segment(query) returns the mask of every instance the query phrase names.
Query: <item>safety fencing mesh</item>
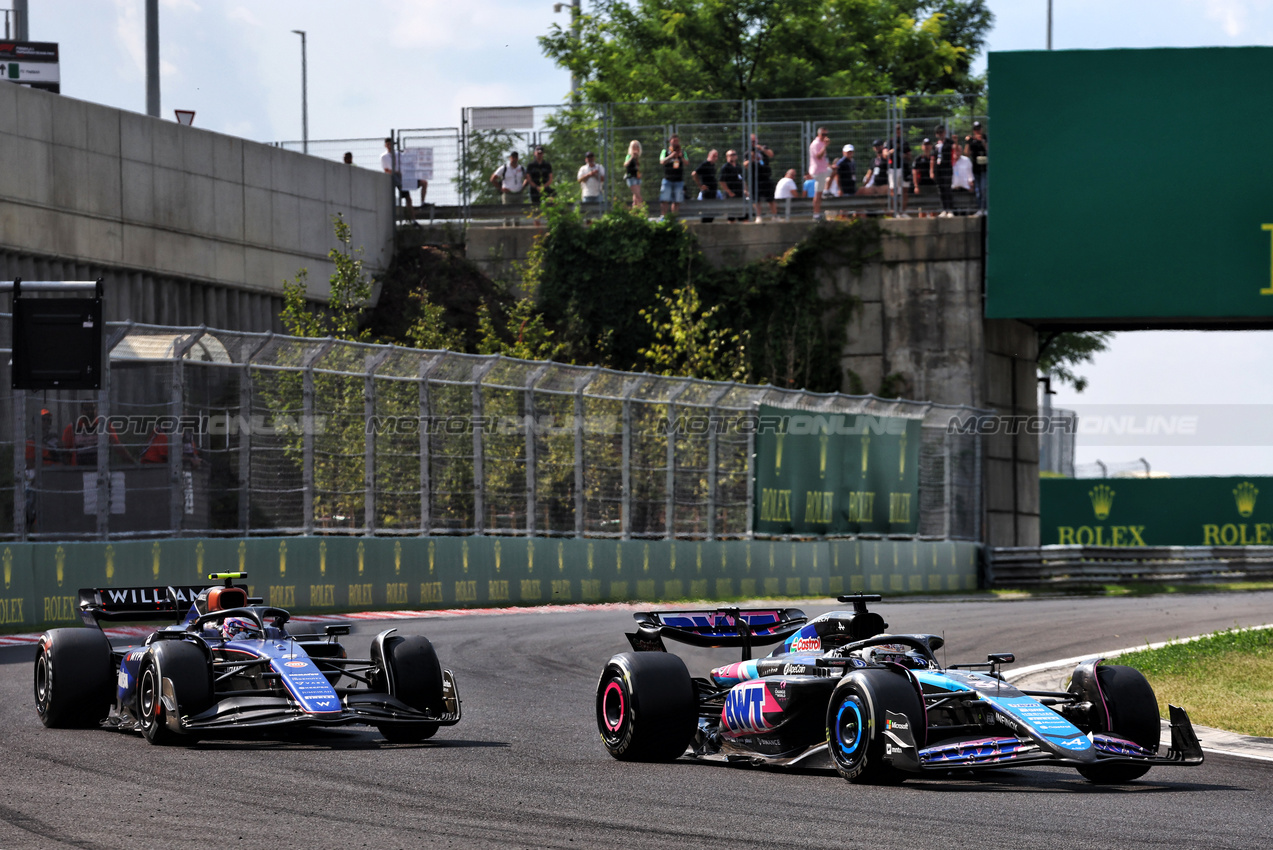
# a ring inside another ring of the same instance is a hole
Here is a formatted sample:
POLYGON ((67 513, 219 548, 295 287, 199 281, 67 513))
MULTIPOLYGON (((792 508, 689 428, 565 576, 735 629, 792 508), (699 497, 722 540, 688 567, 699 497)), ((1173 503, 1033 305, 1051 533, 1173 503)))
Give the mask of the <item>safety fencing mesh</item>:
MULTIPOLYGON (((715 539, 751 536, 756 423, 761 405, 820 414, 863 414, 921 422, 919 537, 978 539, 981 527, 981 442, 972 430, 949 427, 952 420, 977 413, 969 408, 621 372, 575 365, 337 341, 192 328, 109 324, 102 390, 95 392, 0 392, 0 534, 9 539, 91 539, 164 535, 333 534, 367 535, 486 534, 715 539), (703 427, 674 427, 695 420, 703 427)), ((11 349, 11 317, 0 314, 0 349, 11 349)), ((9 387, 7 358, 1 359, 0 378, 9 387)))

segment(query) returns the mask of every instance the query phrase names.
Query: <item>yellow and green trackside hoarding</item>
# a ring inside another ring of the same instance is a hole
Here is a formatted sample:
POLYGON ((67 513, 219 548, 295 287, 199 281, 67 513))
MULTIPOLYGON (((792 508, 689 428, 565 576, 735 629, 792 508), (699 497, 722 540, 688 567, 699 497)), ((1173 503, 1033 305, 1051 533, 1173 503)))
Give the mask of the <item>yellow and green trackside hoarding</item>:
POLYGON ((623 601, 670 602, 680 600, 835 596, 850 592, 913 593, 964 591, 978 587, 980 546, 975 542, 873 539, 696 541, 471 537, 394 538, 310 537, 232 539, 220 538, 130 541, 0 544, 4 586, 0 592, 0 627, 11 632, 30 626, 77 623, 79 588, 192 586, 206 584, 209 572, 245 570, 251 593, 278 607, 309 614, 358 610, 431 609, 623 601))

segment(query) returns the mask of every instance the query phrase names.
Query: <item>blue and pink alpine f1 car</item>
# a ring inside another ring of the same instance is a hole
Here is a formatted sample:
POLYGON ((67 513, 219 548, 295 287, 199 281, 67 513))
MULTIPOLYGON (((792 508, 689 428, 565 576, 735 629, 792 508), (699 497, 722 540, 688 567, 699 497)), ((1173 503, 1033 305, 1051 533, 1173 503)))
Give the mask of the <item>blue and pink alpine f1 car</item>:
POLYGON ((460 721, 460 700, 452 672, 442 669, 430 642, 422 636, 397 635, 391 628, 373 638, 369 659, 350 659, 336 637, 350 633, 349 624, 327 624, 323 634, 290 634, 286 627, 290 612, 265 605, 232 582, 246 573, 222 573, 208 578, 225 581, 223 586, 195 587, 82 589, 79 593, 81 616, 90 628, 55 628, 40 637, 34 671, 34 695, 38 715, 46 727, 104 726, 141 732, 152 744, 171 743, 234 730, 283 726, 372 724, 391 742, 415 742, 432 736, 439 727, 460 721), (180 623, 157 629, 139 646, 113 647, 99 626, 101 620, 148 620, 175 619, 180 623))
POLYGON ((1008 653, 990 654, 986 662, 941 666, 935 654, 944 638, 929 634, 887 634, 887 622, 866 607, 878 594, 839 597, 854 609, 827 613, 810 621, 797 609, 638 612, 638 631, 627 635, 634 651, 613 656, 604 668, 596 694, 596 718, 604 746, 616 759, 670 761, 682 756, 768 764, 792 764, 827 759, 844 778, 856 782, 890 782, 933 771, 1036 765, 1070 766, 1094 783, 1119 783, 1134 780, 1156 765, 1200 765, 1204 756, 1185 710, 1170 706, 1171 746, 1160 754, 1160 724, 1156 699, 1146 679, 1132 668, 1091 661, 1076 666, 1064 691, 1020 690, 1004 680, 999 668, 1015 659, 1008 653), (702 647, 740 647, 743 661, 711 670, 709 678, 692 678, 682 659, 665 651, 664 638, 702 647), (769 656, 752 659, 752 646, 781 643, 769 656))

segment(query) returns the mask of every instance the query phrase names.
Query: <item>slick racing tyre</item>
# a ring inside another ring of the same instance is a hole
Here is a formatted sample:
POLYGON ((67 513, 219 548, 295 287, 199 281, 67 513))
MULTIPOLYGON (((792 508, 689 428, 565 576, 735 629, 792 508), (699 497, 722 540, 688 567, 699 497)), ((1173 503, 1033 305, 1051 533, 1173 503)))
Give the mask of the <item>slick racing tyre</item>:
MULTIPOLYGON (((393 636, 385 638, 383 659, 373 646, 373 656, 378 666, 376 681, 378 686, 408 705, 420 711, 441 715, 445 712, 442 670, 435 651, 427 638, 417 635, 393 636)), ((414 743, 433 737, 440 724, 426 723, 408 724, 381 724, 377 728, 386 740, 396 743, 414 743)))
MULTIPOLYGON (((1161 729, 1157 701, 1151 686, 1139 671, 1130 667, 1114 665, 1098 665, 1096 669, 1099 691, 1086 684, 1079 684, 1076 688, 1086 700, 1093 703, 1093 731, 1114 735, 1131 741, 1152 751, 1159 746, 1161 729), (1108 713, 1100 709, 1102 697, 1108 713)), ((1132 763, 1092 764, 1078 768, 1080 774, 1093 783, 1102 784, 1117 784, 1133 781, 1148 772, 1151 766, 1132 763)))
POLYGON ((213 702, 213 686, 210 660, 197 645, 185 641, 167 640, 154 643, 140 665, 136 702, 136 715, 144 735, 150 744, 163 745, 192 740, 191 736, 178 734, 168 727, 169 713, 162 700, 164 678, 171 681, 173 694, 177 703, 177 717, 195 715, 207 709, 213 702))
POLYGON ((853 783, 893 783, 902 781, 908 775, 885 762, 887 711, 904 714, 909 722, 911 733, 918 747, 923 745, 925 730, 925 715, 920 697, 908 676, 892 670, 873 669, 855 671, 843 679, 835 688, 828 706, 827 721, 828 750, 839 774, 853 783))
POLYGON ((86 628, 52 629, 40 638, 34 670, 34 699, 38 715, 45 726, 52 728, 92 727, 108 716, 114 698, 115 678, 109 641, 100 630, 86 628))
POLYGON ((677 656, 660 652, 621 653, 612 658, 601 675, 596 695, 596 713, 598 728, 606 748, 615 759, 632 761, 671 762, 685 752, 697 728, 698 705, 693 682, 683 661, 677 656))

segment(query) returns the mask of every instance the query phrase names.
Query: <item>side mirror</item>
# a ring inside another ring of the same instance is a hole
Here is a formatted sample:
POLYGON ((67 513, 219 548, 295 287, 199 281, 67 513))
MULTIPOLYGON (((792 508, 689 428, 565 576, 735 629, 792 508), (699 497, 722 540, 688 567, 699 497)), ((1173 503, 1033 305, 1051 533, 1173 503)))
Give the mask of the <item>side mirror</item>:
POLYGON ((1012 653, 992 653, 988 655, 988 661, 992 663, 1005 664, 1015 663, 1015 655, 1012 653))

